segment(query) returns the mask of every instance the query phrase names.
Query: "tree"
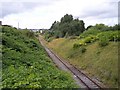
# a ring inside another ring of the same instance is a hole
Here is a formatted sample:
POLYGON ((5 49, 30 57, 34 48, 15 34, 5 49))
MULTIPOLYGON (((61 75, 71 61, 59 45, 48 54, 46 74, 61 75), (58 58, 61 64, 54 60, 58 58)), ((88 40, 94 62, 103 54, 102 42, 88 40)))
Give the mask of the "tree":
POLYGON ((96 25, 92 27, 92 28, 103 31, 116 30, 120 30, 120 25, 118 24, 113 25, 115 26, 109 26, 102 24, 96 24, 96 25))
POLYGON ((72 36, 75 35, 73 36, 80 35, 80 33, 82 33, 85 29, 84 25, 84 21, 82 20, 77 19, 73 19, 73 16, 71 15, 65 14, 67 15, 65 15, 61 18, 60 22, 56 22, 56 20, 52 25, 50 29, 54 34, 55 35, 53 36, 58 38, 59 37, 72 36))
POLYGON ((65 14, 67 15, 63 15, 65 16, 61 18, 61 24, 64 23, 69 23, 73 20, 73 16, 71 15, 65 14))
POLYGON ((85 29, 87 30, 92 27, 94 26, 90 25, 85 29))
POLYGON ((79 33, 82 33, 85 29, 83 20, 76 19, 72 21, 70 27, 71 25, 71 29, 69 30, 69 34, 70 36, 73 35, 77 36, 81 34, 79 33), (70 32, 70 30, 71 30, 71 31, 70 32))
POLYGON ((118 24, 115 25, 111 28, 114 30, 120 30, 120 25, 118 24))
POLYGON ((95 27, 99 30, 103 30, 105 27, 105 25, 103 24, 96 24, 95 27))
POLYGON ((56 23, 56 21, 54 21, 54 22, 50 28, 50 30, 54 28, 56 23))

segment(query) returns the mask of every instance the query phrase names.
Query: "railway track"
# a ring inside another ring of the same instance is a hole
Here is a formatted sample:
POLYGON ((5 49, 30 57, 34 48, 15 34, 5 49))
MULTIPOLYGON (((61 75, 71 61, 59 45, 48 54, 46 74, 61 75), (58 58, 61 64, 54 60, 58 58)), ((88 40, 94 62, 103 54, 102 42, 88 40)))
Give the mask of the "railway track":
POLYGON ((53 55, 54 54, 67 68, 81 81, 89 90, 97 88, 97 89, 101 89, 103 88, 94 81, 82 72, 74 66, 73 65, 69 65, 67 64, 63 61, 55 54, 53 53, 54 52, 49 49, 53 55))
POLYGON ((74 66, 64 61, 60 58, 51 50, 43 45, 44 44, 40 41, 43 46, 48 54, 50 58, 51 56, 52 59, 57 58, 55 59, 60 61, 58 62, 57 60, 58 63, 62 63, 64 66, 65 67, 71 72, 74 76, 75 77, 83 84, 86 89, 91 90, 95 89, 99 90, 103 89, 102 88, 99 84, 92 80, 92 79, 82 72, 77 68, 74 66))

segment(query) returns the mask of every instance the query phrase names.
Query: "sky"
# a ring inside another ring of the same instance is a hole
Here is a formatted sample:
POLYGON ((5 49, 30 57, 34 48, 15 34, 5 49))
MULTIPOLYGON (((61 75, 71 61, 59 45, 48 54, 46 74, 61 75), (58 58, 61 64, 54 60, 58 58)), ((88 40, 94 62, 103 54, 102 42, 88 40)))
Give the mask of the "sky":
POLYGON ((19 27, 23 29, 25 28, 32 29, 49 29, 54 21, 60 21, 61 18, 66 14, 72 14, 74 18, 79 18, 79 20, 83 20, 85 24, 85 28, 86 27, 90 25, 93 25, 101 23, 111 26, 112 26, 118 23, 118 1, 120 0, 0 0, 0 19, 2 22, 2 24, 12 25, 14 27, 18 27, 18 23, 19 23, 19 27))

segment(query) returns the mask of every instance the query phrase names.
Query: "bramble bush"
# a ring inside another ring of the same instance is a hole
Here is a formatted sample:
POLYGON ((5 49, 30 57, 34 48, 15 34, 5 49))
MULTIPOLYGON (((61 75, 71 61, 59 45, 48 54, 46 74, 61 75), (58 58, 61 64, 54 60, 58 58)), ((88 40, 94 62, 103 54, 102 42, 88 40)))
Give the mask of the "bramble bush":
POLYGON ((74 47, 81 46, 85 46, 89 43, 96 42, 94 41, 98 40, 98 37, 94 36, 95 35, 91 35, 87 37, 86 36, 83 40, 82 38, 78 44, 74 44, 73 48, 74 47))
POLYGON ((100 46, 104 46, 108 45, 110 41, 115 41, 113 42, 120 41, 120 31, 105 31, 107 32, 102 32, 97 35, 97 36, 99 39, 99 44, 100 46))
POLYGON ((80 39, 83 38, 90 36, 88 35, 93 35, 94 36, 98 34, 99 32, 100 34, 100 30, 97 30, 93 28, 88 29, 86 32, 85 30, 82 34, 81 33, 79 37, 80 39))
POLYGON ((93 35, 89 35, 88 37, 84 38, 84 43, 91 43, 97 40, 98 38, 97 37, 93 35))
POLYGON ((104 46, 108 45, 109 41, 109 39, 107 37, 103 36, 99 38, 99 44, 100 46, 104 46))
POLYGON ((120 41, 120 31, 101 31, 101 32, 94 29, 90 29, 90 30, 84 32, 80 35, 80 39, 79 43, 75 43, 73 46, 73 48, 77 48, 81 46, 85 46, 89 44, 90 43, 94 43, 92 42, 98 41, 100 46, 104 46, 108 45, 110 41, 114 41, 115 42, 120 41))
POLYGON ((97 35, 98 38, 100 39, 102 37, 108 38, 110 42, 111 41, 120 41, 120 31, 105 31, 107 32, 102 32, 97 35))
POLYGON ((87 45, 84 41, 84 39, 82 39, 81 41, 80 39, 79 45, 82 46, 87 45))

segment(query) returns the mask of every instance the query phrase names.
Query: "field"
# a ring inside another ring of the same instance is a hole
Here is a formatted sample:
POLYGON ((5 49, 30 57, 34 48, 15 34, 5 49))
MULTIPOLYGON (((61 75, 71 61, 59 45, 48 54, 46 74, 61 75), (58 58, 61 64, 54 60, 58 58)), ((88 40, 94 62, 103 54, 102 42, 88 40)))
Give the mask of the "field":
MULTIPOLYGON (((109 36, 111 32, 115 33, 118 31, 112 31, 102 32, 102 37, 104 33, 105 35, 109 40, 100 40, 102 39, 97 40, 97 38, 94 42, 93 37, 92 39, 87 37, 91 37, 92 34, 93 36, 93 32, 91 35, 91 33, 89 34, 90 31, 89 31, 82 34, 78 37, 66 38, 62 38, 54 39, 50 42, 46 42, 44 41, 49 48, 53 49, 58 55, 72 64, 76 65, 76 66, 82 70, 84 70, 88 75, 97 79, 104 83, 107 87, 118 87, 118 46, 119 42, 114 39, 110 40, 109 38, 110 38, 109 36), (93 41, 91 42, 87 43, 89 42, 87 41, 93 41), (107 36, 108 34, 108 38, 107 36)), ((94 32, 94 37, 95 36, 100 35, 100 33, 101 32, 94 32)), ((116 36, 114 33, 114 37, 116 36)), ((101 37, 101 36, 99 37, 100 39, 101 37)))
POLYGON ((12 27, 9 27, 6 26, 2 27, 2 33, 0 33, 2 36, 2 44, 0 47, 2 48, 1 53, 2 51, 2 84, 0 87, 1 88, 12 88, 10 89, 17 88, 27 88, 31 89, 38 88, 74 88, 78 86, 76 85, 75 85, 74 81, 69 73, 65 72, 62 71, 57 68, 56 67, 53 63, 52 61, 47 55, 45 51, 38 41, 35 37, 34 33, 27 30, 18 30, 12 27))

